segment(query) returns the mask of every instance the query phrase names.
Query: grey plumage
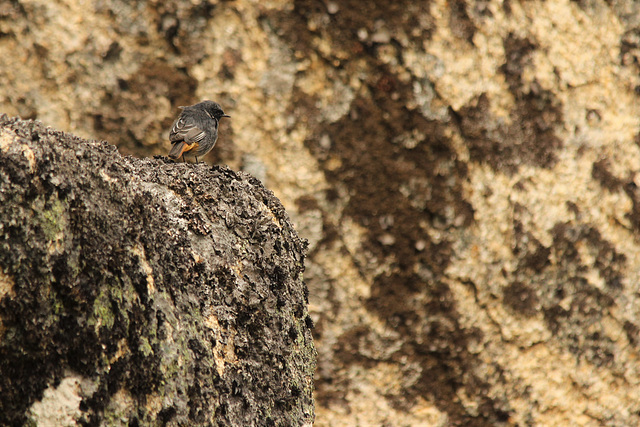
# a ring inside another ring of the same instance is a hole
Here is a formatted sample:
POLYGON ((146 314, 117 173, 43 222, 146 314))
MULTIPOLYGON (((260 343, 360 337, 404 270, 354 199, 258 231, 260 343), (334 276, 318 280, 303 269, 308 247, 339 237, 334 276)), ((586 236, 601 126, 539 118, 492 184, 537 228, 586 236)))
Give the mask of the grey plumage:
POLYGON ((219 121, 222 117, 231 117, 224 113, 220 104, 207 100, 194 105, 185 107, 180 107, 183 111, 173 124, 170 133, 170 140, 173 145, 169 153, 169 157, 176 159, 181 157, 186 158, 195 158, 196 162, 198 157, 202 157, 212 149, 217 141, 219 121))

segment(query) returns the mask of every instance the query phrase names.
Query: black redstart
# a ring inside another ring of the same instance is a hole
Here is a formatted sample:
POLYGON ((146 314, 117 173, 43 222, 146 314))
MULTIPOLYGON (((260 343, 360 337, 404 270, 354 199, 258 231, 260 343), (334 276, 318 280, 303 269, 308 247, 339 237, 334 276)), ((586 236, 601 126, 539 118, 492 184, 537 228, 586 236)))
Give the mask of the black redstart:
POLYGON ((213 148, 217 141, 219 120, 223 117, 231 117, 225 114, 219 104, 208 100, 206 100, 191 106, 180 107, 183 111, 173 124, 170 133, 170 140, 173 145, 169 153, 169 157, 176 159, 183 157, 182 159, 194 157, 197 164, 198 158, 206 154, 213 148))

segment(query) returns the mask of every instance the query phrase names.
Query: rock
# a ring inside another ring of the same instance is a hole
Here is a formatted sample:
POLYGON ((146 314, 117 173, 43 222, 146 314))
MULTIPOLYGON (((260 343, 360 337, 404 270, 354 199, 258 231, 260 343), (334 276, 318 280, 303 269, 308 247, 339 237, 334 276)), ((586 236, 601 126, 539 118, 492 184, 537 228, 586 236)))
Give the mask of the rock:
POLYGON ((38 425, 103 424, 236 425, 268 424, 285 426, 311 424, 315 416, 312 396, 315 355, 307 307, 308 292, 302 279, 306 243, 298 237, 278 199, 248 174, 202 164, 175 163, 164 158, 142 159, 120 156, 115 147, 103 141, 89 141, 48 128, 37 122, 9 118, 0 116, 0 385, 0 425, 31 423, 38 425))
POLYGON ((316 425, 639 425, 639 334, 640 223, 640 3, 634 0, 518 1, 509 0, 355 1, 282 0, 278 1, 156 2, 154 7, 111 0, 50 2, 34 0, 0 5, 0 82, 0 110, 85 136, 110 140, 123 152, 144 156, 168 153, 167 131, 180 106, 210 98, 220 102, 233 119, 221 124, 220 140, 206 160, 256 172, 281 200, 302 236, 310 241, 305 273, 319 363, 316 379, 316 425))

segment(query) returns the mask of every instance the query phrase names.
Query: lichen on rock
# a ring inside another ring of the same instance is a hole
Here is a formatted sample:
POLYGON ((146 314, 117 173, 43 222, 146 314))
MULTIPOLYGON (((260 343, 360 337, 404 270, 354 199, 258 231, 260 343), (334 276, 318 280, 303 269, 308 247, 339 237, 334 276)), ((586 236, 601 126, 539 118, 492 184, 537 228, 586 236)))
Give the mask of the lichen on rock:
POLYGON ((312 394, 315 352, 309 326, 306 286, 302 280, 306 242, 299 238, 280 202, 252 176, 223 167, 172 162, 163 158, 141 159, 121 156, 114 147, 103 141, 89 141, 47 128, 40 123, 1 116, 0 121, 0 369, 0 424, 63 422, 94 424, 161 422, 176 425, 296 425, 313 423, 314 413, 312 394), (57 404, 64 413, 54 414, 45 409, 57 404))

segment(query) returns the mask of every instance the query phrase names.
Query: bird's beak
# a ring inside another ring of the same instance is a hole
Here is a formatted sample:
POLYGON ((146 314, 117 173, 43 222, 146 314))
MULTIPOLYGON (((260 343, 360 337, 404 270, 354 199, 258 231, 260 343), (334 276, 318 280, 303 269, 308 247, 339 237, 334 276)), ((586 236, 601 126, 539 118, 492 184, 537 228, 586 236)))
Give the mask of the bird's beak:
POLYGON ((226 114, 224 114, 220 117, 224 117, 231 118, 231 116, 226 114))

